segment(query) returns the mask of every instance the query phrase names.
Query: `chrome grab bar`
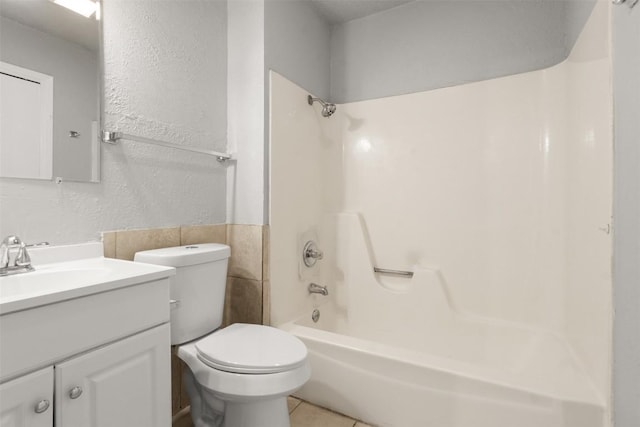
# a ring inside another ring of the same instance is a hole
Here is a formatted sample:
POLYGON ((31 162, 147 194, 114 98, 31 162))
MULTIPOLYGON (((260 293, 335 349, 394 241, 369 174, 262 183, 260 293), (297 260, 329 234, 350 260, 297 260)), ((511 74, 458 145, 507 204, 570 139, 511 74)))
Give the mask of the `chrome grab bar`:
POLYGON ((409 271, 405 271, 388 269, 383 269, 375 267, 374 268, 374 273, 393 275, 405 277, 409 278, 413 278, 414 272, 409 271))
POLYGON ((223 153, 215 151, 182 145, 138 136, 128 134, 120 132, 102 131, 102 140, 104 143, 115 144, 120 140, 126 140, 148 144, 157 145, 170 148, 213 156, 220 162, 224 162, 232 159, 232 155, 227 153, 223 153))

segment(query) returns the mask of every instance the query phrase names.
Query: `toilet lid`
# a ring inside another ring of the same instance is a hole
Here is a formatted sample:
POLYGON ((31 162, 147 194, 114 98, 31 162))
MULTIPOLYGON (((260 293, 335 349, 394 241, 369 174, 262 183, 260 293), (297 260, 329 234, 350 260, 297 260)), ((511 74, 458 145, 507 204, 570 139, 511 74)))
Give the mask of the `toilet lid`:
POLYGON ((276 373, 296 368, 305 362, 307 354, 306 346, 296 337, 279 329, 266 326, 240 323, 234 324, 201 339, 195 345, 200 360, 209 366, 224 371, 238 373, 276 373))

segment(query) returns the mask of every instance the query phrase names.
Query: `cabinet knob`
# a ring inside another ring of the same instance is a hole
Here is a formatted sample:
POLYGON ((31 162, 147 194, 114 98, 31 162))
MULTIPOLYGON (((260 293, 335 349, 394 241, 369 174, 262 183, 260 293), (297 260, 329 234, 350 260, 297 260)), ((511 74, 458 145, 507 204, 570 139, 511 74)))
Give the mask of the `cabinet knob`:
POLYGON ((42 413, 46 411, 49 407, 50 405, 50 401, 45 399, 46 400, 42 400, 36 404, 34 409, 35 413, 42 413))
POLYGON ((69 395, 71 399, 76 399, 81 396, 81 395, 83 391, 81 387, 79 386, 75 386, 70 390, 69 395))

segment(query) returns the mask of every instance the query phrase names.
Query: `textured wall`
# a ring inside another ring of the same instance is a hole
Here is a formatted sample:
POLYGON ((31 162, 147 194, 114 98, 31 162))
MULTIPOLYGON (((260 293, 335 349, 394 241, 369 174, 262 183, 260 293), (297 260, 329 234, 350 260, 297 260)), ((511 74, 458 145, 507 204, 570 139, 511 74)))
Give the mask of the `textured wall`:
POLYGON ((393 9, 334 27, 332 42, 331 101, 343 103, 432 89, 541 69, 560 62, 566 58, 593 5, 593 1, 413 1, 393 9))
MULTIPOLYGON (((213 149, 223 149, 226 129, 226 3, 217 1, 173 2, 106 0, 104 6, 106 127, 144 136, 213 149)), ((96 184, 61 183, 0 179, 0 235, 17 234, 27 241, 47 240, 57 244, 98 239, 102 230, 225 222, 226 168, 211 157, 124 141, 116 146, 102 146, 102 183, 96 184)))
POLYGON ((42 32, 8 19, 0 18, 0 60, 49 75, 54 78, 54 106, 53 141, 53 176, 68 179, 87 181, 91 179, 91 165, 90 160, 92 144, 91 122, 98 119, 98 54, 82 46, 42 32), (80 137, 72 139, 68 137, 70 129, 80 132, 80 137))
POLYGON ((615 114, 615 188, 614 211, 614 277, 615 311, 614 350, 615 357, 614 382, 615 427, 634 427, 640 425, 640 344, 640 123, 640 79, 640 4, 631 9, 624 5, 614 7, 613 20, 613 54, 615 114))

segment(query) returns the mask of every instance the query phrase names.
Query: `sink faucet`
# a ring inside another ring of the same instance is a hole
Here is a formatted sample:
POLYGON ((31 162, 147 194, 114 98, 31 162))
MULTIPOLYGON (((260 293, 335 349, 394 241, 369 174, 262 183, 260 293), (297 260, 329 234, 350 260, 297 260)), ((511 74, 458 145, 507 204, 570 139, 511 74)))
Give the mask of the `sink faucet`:
POLYGON ((321 294, 325 296, 328 296, 329 292, 326 286, 322 286, 315 283, 310 283, 308 287, 309 294, 310 293, 316 293, 321 294))
POLYGON ((31 265, 31 259, 27 251, 27 246, 18 236, 10 235, 5 238, 0 244, 0 276, 4 276, 31 271, 35 269, 31 265), (17 253, 12 264, 11 261, 11 251, 17 248, 17 253))

